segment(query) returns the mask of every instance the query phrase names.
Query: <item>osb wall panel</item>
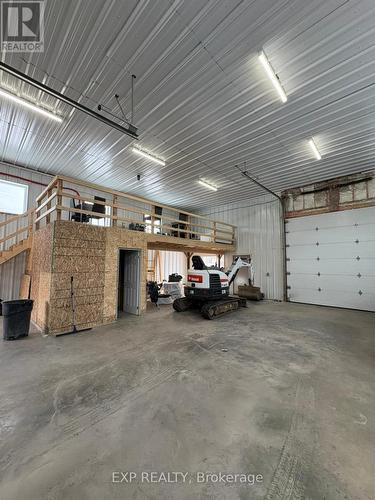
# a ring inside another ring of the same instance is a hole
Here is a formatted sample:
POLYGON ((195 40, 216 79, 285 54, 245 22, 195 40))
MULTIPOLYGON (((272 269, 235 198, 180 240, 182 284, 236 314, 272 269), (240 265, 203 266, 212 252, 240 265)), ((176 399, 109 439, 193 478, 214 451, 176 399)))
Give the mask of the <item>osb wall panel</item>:
POLYGON ((142 313, 146 308, 146 289, 147 267, 147 241, 144 234, 134 231, 130 231, 120 228, 113 227, 105 229, 106 235, 105 277, 104 294, 104 308, 103 313, 105 322, 114 322, 117 316, 118 282, 118 267, 119 249, 139 249, 141 254, 140 257, 140 309, 142 313))
POLYGON ((32 262, 32 274, 31 297, 34 302, 32 314, 32 319, 39 327, 48 333, 50 314, 50 297, 51 287, 52 265, 53 235, 53 225, 49 225, 36 232, 33 237, 32 262))
POLYGON ((64 333, 71 330, 73 325, 71 294, 71 277, 73 277, 76 315, 76 324, 78 329, 92 327, 115 321, 117 317, 118 277, 118 267, 119 249, 139 249, 141 253, 140 310, 144 311, 146 307, 147 242, 144 234, 117 228, 105 228, 64 221, 57 221, 36 232, 33 265, 33 283, 32 294, 36 303, 33 320, 47 333, 56 334, 64 333))
POLYGON ((103 324, 104 284, 105 260, 105 249, 106 241, 104 228, 65 221, 55 222, 50 304, 50 309, 54 312, 50 316, 50 332, 54 334, 62 333, 71 330, 73 326, 72 304, 71 297, 71 277, 73 277, 73 287, 75 299, 75 315, 77 329, 86 328, 103 324))

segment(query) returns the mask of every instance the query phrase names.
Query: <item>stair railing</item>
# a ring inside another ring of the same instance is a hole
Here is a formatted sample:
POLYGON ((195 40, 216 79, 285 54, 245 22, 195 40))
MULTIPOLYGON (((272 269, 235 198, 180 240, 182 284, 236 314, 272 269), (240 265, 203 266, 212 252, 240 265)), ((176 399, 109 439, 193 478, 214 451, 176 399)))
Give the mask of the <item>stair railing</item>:
POLYGON ((0 216, 5 219, 0 222, 0 252, 8 251, 30 237, 33 233, 35 209, 32 208, 22 214, 11 216, 0 212, 0 216))

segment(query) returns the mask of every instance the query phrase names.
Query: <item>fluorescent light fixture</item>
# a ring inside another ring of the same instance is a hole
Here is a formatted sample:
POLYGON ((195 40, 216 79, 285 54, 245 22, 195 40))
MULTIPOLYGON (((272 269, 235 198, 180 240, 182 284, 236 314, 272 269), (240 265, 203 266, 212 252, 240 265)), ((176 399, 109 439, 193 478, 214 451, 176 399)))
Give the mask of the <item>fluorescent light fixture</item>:
POLYGON ((166 165, 166 162, 163 160, 151 154, 136 147, 133 147, 132 150, 134 152, 161 165, 164 166, 166 165))
POLYGON ((287 100, 287 96, 283 88, 280 83, 279 79, 273 70, 264 52, 261 52, 259 56, 259 60, 263 66, 267 74, 278 93, 282 102, 285 103, 287 100))
POLYGON ((321 155, 313 139, 310 139, 309 142, 309 144, 316 157, 317 160, 321 160, 321 155))
POLYGON ((217 187, 210 184, 205 181, 201 180, 199 180, 198 183, 203 186, 214 191, 217 191, 218 189, 217 187))
POLYGON ((45 109, 36 104, 32 103, 5 90, 0 87, 0 96, 4 97, 15 102, 20 105, 30 109, 43 115, 60 123, 64 120, 61 117, 52 112, 45 109))

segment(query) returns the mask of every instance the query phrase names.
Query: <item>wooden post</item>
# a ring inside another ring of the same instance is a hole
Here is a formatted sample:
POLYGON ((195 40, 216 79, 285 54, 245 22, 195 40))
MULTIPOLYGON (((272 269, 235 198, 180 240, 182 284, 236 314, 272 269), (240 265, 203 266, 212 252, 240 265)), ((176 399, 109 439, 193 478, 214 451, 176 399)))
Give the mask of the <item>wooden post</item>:
POLYGON ((217 242, 216 241, 217 233, 217 225, 216 221, 212 224, 214 225, 213 232, 213 243, 217 242))
POLYGON ((32 236, 33 230, 33 218, 34 212, 31 210, 28 215, 28 231, 27 235, 28 237, 32 236))
POLYGON ((187 270, 191 269, 190 268, 190 260, 193 255, 193 252, 184 252, 187 260, 187 270))
MULTIPOLYGON (((113 206, 112 209, 112 215, 113 217, 117 217, 118 215, 118 211, 117 207, 113 206)), ((112 227, 116 227, 117 225, 117 219, 113 218, 111 220, 111 225, 112 227)), ((117 204, 118 200, 118 197, 115 195, 113 195, 113 205, 117 204)))
POLYGON ((222 254, 218 254, 218 267, 221 268, 221 260, 222 254))
MULTIPOLYGON (((35 228, 37 231, 40 227, 40 223, 38 220, 35 224, 35 228)), ((41 203, 39 199, 37 202, 37 208, 39 208, 41 203)), ((36 212, 36 217, 38 218, 40 214, 39 212, 36 212)))
MULTIPOLYGON (((187 230, 192 231, 192 226, 191 221, 192 223, 191 216, 188 216, 187 221, 191 224, 185 224, 183 227, 183 229, 187 230)), ((192 232, 188 233, 182 233, 183 237, 191 239, 194 239, 194 236, 192 232)))
MULTIPOLYGON (((62 199, 63 185, 63 181, 60 179, 58 179, 57 182, 57 193, 56 202, 57 206, 62 206, 62 199)), ((58 207, 57 209, 57 220, 60 221, 61 219, 61 211, 58 207)))
MULTIPOLYGON (((153 204, 151 207, 151 234, 155 234, 155 207, 153 204)), ((162 233, 162 228, 160 225, 160 230, 162 233)), ((147 231, 147 227, 146 225, 146 229, 147 231)))
POLYGON ((155 251, 156 255, 155 276, 155 280, 157 281, 157 278, 159 274, 160 283, 163 279, 163 275, 164 271, 163 264, 160 254, 159 250, 157 250, 155 251))
MULTIPOLYGON (((49 224, 51 220, 50 214, 49 213, 46 217, 46 224, 49 224)), ((49 189, 47 192, 47 198, 48 198, 52 195, 53 189, 49 189)), ((46 209, 47 211, 50 210, 51 206, 51 202, 49 201, 46 206, 46 209)))

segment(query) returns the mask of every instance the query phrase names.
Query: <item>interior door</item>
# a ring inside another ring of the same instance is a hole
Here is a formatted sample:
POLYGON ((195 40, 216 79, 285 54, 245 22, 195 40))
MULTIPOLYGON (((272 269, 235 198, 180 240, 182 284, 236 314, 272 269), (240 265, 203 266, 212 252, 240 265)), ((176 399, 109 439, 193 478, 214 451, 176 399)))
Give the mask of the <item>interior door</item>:
POLYGON ((140 268, 140 252, 137 250, 127 250, 123 252, 124 257, 123 266, 123 311, 132 314, 139 315, 140 268))
POLYGON ((296 218, 287 220, 287 265, 288 297, 290 301, 357 309, 375 311, 375 207, 370 207, 296 218))

